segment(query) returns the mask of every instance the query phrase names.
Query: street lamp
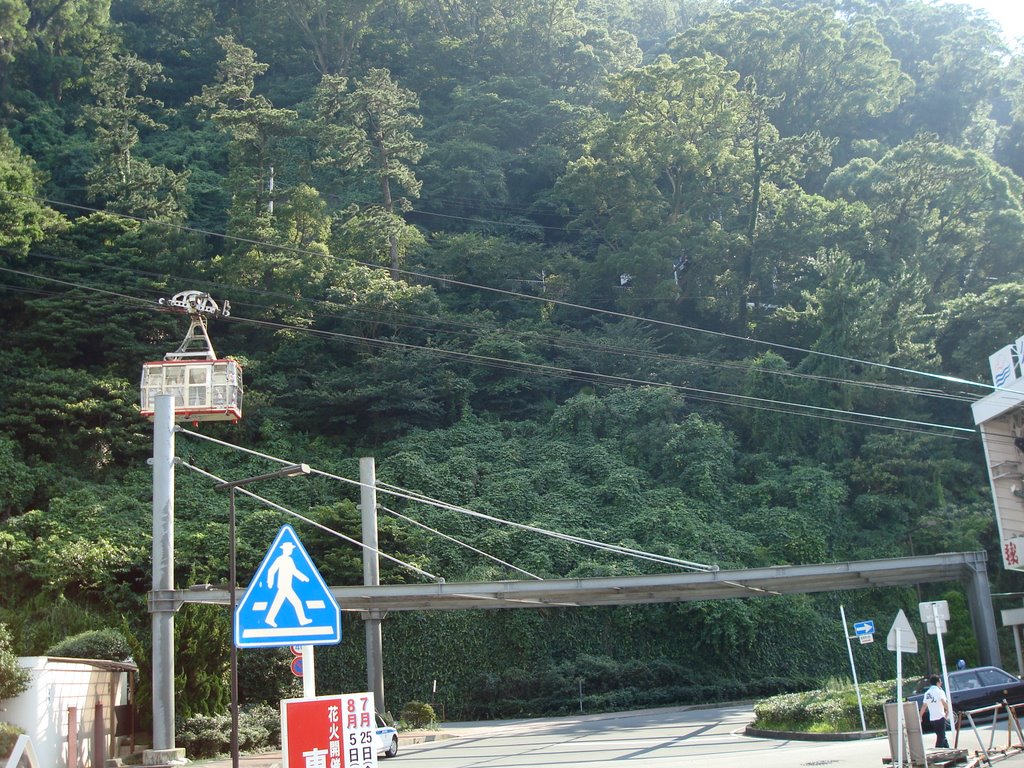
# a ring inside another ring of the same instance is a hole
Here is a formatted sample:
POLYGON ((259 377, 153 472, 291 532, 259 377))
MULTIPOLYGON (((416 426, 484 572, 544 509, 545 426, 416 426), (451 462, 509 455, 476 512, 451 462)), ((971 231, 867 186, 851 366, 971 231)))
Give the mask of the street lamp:
POLYGON ((214 486, 215 490, 229 490, 229 602, 231 635, 230 656, 231 736, 231 754, 232 768, 239 768, 238 723, 239 711, 238 698, 238 682, 237 649, 235 639, 237 574, 236 573, 236 551, 235 528, 236 521, 235 502, 235 489, 259 481, 303 475, 308 475, 311 470, 305 463, 289 465, 277 471, 239 480, 220 483, 214 486))

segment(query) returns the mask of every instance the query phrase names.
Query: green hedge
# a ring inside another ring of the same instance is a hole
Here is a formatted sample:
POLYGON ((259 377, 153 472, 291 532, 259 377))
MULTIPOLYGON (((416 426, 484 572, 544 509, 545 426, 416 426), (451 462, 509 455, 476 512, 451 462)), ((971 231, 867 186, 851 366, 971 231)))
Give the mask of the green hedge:
POLYGON ((782 691, 804 690, 814 682, 802 677, 767 677, 752 681, 706 677, 692 667, 661 659, 646 665, 594 656, 581 656, 574 661, 528 672, 520 669, 505 670, 500 673, 480 673, 470 687, 470 693, 460 704, 457 716, 466 719, 494 719, 529 716, 552 716, 579 713, 581 705, 581 688, 583 712, 590 713, 663 706, 711 703, 749 699, 782 691))
MULTIPOLYGON (((812 732, 846 732, 862 730, 856 692, 851 682, 831 682, 820 689, 774 696, 757 702, 754 709, 755 714, 754 729, 812 732)), ((879 681, 861 684, 860 689, 867 729, 884 729, 884 704, 895 699, 895 681, 879 681)))
MULTIPOLYGON (((187 756, 191 759, 214 757, 228 753, 230 749, 231 719, 230 714, 209 715, 195 715, 185 718, 176 728, 176 741, 178 746, 185 748, 187 756)), ((246 753, 259 752, 280 747, 280 712, 269 705, 244 706, 239 713, 239 750, 246 753)))

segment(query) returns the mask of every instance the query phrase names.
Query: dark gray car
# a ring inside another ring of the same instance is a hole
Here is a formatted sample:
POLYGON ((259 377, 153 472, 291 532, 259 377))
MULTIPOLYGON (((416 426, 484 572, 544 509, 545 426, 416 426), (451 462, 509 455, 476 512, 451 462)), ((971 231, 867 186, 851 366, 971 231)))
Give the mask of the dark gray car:
MULTIPOLYGON (((949 672, 950 695, 953 712, 968 711, 996 704, 1005 700, 1010 704, 1024 703, 1024 680, 997 667, 985 666, 949 672)), ((929 684, 925 678, 919 685, 915 694, 907 697, 907 701, 914 701, 920 706, 929 684)))

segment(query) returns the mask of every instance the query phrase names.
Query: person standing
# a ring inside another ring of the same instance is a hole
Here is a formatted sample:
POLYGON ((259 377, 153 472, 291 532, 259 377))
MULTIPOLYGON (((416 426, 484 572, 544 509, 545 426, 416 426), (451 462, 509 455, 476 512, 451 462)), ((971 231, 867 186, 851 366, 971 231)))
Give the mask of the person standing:
POLYGON ((927 710, 931 729, 936 735, 935 748, 949 748, 946 736, 947 719, 949 715, 949 700, 942 688, 942 679, 937 675, 932 675, 929 679, 930 686, 924 695, 920 714, 923 720, 927 710))

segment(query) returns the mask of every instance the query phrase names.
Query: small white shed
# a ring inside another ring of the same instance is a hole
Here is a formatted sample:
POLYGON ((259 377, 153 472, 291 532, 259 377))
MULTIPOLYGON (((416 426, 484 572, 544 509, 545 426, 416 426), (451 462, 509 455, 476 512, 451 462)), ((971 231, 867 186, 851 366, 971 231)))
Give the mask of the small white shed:
POLYGON ((57 768, 103 768, 106 759, 117 756, 120 745, 135 730, 132 722, 135 664, 98 660, 45 657, 19 657, 19 664, 31 674, 29 688, 17 697, 0 702, 0 719, 17 725, 30 737, 40 764, 57 768))

